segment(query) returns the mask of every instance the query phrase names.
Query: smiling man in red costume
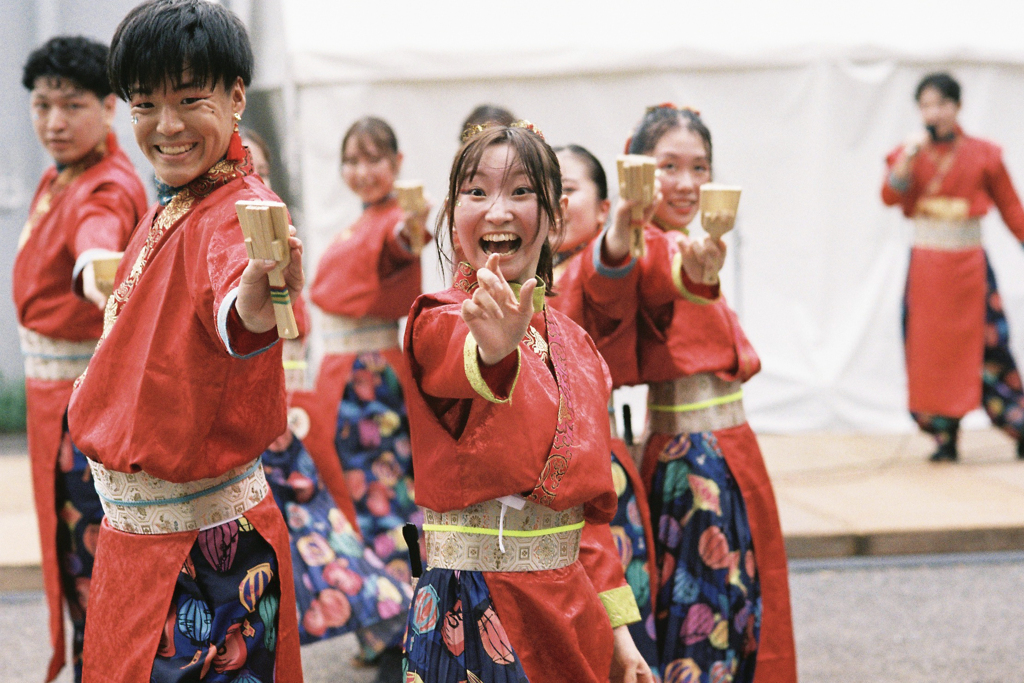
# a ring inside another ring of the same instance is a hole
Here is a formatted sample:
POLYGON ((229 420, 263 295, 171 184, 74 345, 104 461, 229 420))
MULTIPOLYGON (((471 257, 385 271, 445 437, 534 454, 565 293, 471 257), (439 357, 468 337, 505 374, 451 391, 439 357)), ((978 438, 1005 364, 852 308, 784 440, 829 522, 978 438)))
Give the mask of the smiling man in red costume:
POLYGON ((31 53, 23 70, 23 84, 30 92, 30 109, 37 138, 55 163, 42 176, 17 248, 12 286, 25 365, 28 439, 41 548, 44 583, 50 615, 50 635, 54 650, 46 680, 54 678, 65 662, 62 599, 66 595, 75 632, 73 649, 78 677, 95 533, 102 513, 81 458, 76 468, 69 444, 61 450, 62 419, 70 397, 74 379, 85 369, 101 332, 105 297, 96 289, 92 271, 93 259, 123 249, 133 228, 147 207, 144 187, 110 129, 116 103, 106 76, 107 46, 81 37, 56 37, 31 53), (58 509, 64 524, 58 525, 58 509))
POLYGON ((1017 456, 1024 458, 1024 399, 1020 377, 1008 345, 1008 327, 992 272, 982 246, 980 220, 994 203, 1008 228, 1018 240, 1024 241, 1024 210, 1009 178, 998 147, 991 142, 966 135, 957 123, 960 106, 960 85, 946 73, 927 75, 917 87, 915 96, 924 126, 887 157, 888 171, 881 192, 886 205, 898 205, 914 223, 914 237, 905 296, 904 326, 910 412, 921 428, 935 437, 939 446, 931 461, 955 461, 958 457, 956 441, 961 417, 981 404, 994 424, 1017 441, 1017 456))
MULTIPOLYGON (((275 262, 248 260, 235 210, 236 200, 278 200, 255 173, 237 130, 252 73, 253 56, 244 25, 226 8, 203 0, 151 0, 130 11, 113 37, 108 67, 115 93, 129 101, 136 140, 160 180, 160 201, 140 222, 126 250, 106 312, 103 339, 73 395, 68 416, 72 439, 88 458, 106 517, 100 533, 85 642, 84 681, 144 682, 185 680, 290 682, 302 681, 288 531, 268 489, 259 456, 286 428, 283 368, 267 274, 275 262)), ((283 272, 292 299, 303 286, 300 241, 290 237, 291 263, 283 272)))

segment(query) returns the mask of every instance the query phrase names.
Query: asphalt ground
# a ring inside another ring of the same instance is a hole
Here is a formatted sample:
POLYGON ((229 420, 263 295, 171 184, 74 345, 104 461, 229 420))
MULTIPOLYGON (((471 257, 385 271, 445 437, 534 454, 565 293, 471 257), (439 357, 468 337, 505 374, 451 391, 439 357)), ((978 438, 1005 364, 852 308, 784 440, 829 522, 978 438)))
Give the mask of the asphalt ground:
MULTIPOLYGON (((791 584, 800 677, 802 683, 1024 683, 1024 552, 793 561, 791 565, 791 584)), ((0 679, 5 683, 40 683, 49 652, 45 632, 45 610, 40 592, 0 593, 0 657, 0 679)), ((348 636, 302 648, 305 676, 308 683, 368 683, 374 679, 374 670, 351 665, 357 648, 354 637, 348 636)), ((66 669, 58 681, 68 683, 72 680, 66 669)))

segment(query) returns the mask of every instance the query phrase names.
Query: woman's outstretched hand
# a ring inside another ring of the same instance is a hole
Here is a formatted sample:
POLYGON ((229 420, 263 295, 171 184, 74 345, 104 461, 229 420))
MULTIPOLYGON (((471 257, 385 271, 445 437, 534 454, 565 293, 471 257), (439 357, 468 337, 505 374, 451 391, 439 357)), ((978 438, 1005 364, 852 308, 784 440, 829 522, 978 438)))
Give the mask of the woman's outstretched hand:
POLYGON ((719 283, 719 273, 723 266, 726 254, 726 245, 721 239, 715 240, 708 236, 702 241, 698 242, 680 234, 678 242, 682 258, 682 264, 688 278, 695 283, 709 285, 713 285, 719 283))
POLYGON ((492 254, 488 259, 485 266, 477 271, 478 286, 474 291, 472 298, 463 302, 461 314, 476 342, 480 359, 484 365, 494 365, 514 351, 524 336, 534 312, 532 296, 537 284, 535 278, 522 285, 518 302, 511 287, 501 273, 498 254, 492 254))
MULTIPOLYGON (((630 248, 632 231, 636 228, 632 218, 632 210, 636 202, 620 198, 617 200, 613 215, 613 221, 604 238, 604 254, 612 264, 623 260, 629 254, 630 248)), ((660 179, 655 178, 654 199, 652 203, 645 207, 641 221, 641 225, 645 225, 650 222, 657 208, 662 200, 660 185, 660 179)))

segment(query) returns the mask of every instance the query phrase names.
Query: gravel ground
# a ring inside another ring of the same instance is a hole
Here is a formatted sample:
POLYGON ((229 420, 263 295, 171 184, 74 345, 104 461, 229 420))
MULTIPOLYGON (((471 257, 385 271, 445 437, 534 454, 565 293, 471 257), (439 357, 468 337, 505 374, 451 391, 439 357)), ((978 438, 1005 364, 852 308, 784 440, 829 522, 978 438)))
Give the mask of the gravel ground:
MULTIPOLYGON (((1024 683, 1024 555, 1018 554, 859 561, 794 562, 791 581, 800 673, 802 683, 1024 683)), ((45 635, 45 612, 41 593, 0 593, 0 635, 6 647, 0 650, 0 679, 5 683, 40 683, 48 652, 45 635)), ((376 671, 350 665, 357 649, 352 635, 302 648, 307 683, 371 683, 376 671)), ((67 683, 72 679, 67 669, 57 681, 67 683)))
POLYGON ((795 564, 791 579, 800 679, 805 683, 863 683, 1024 683, 1024 557, 1016 554, 933 558, 924 566, 907 565, 905 559, 888 563, 843 563, 795 564))

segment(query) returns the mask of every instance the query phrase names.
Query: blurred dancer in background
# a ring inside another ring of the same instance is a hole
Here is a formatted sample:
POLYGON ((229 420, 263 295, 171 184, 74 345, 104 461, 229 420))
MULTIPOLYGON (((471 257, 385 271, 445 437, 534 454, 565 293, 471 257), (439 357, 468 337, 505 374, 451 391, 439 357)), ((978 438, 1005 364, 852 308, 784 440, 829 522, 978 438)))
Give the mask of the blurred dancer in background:
POLYGON ((1018 458, 1024 458, 1024 395, 1015 361, 1009 349, 1009 331, 993 272, 982 247, 980 220, 994 204, 1013 235, 1024 242, 1024 211, 1002 160, 1001 150, 994 143, 965 134, 957 120, 961 104, 961 86, 947 73, 933 73, 922 79, 914 93, 923 126, 886 157, 888 169, 881 192, 885 205, 898 205, 914 223, 914 236, 904 302, 904 332, 910 412, 921 429, 935 437, 938 447, 931 461, 954 461, 958 459, 957 438, 961 418, 981 403, 992 422, 1016 441, 1018 458))
POLYGON ((50 615, 50 637, 54 650, 46 680, 54 678, 65 662, 63 598, 67 600, 74 630, 73 649, 76 681, 81 675, 82 638, 96 540, 102 513, 84 457, 74 451, 68 439, 62 439, 62 423, 75 379, 85 370, 102 331, 105 294, 96 288, 92 261, 122 252, 132 231, 146 209, 146 195, 139 178, 110 128, 117 104, 106 75, 107 46, 82 37, 55 37, 33 52, 24 66, 22 83, 30 92, 30 109, 37 138, 54 163, 42 176, 31 205, 30 214, 19 239, 12 286, 25 369, 28 443, 41 548, 44 583, 50 615))

